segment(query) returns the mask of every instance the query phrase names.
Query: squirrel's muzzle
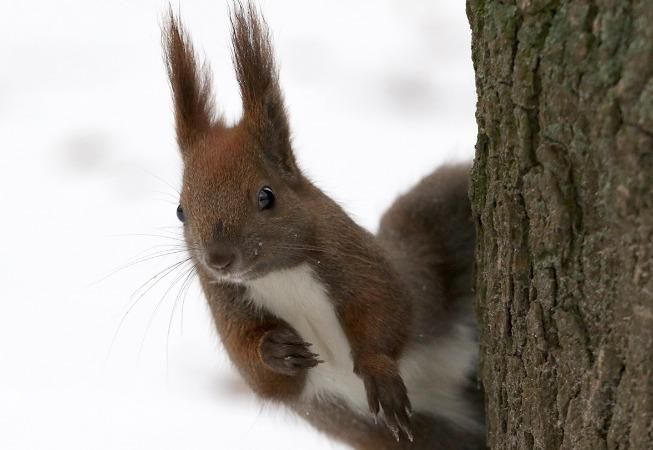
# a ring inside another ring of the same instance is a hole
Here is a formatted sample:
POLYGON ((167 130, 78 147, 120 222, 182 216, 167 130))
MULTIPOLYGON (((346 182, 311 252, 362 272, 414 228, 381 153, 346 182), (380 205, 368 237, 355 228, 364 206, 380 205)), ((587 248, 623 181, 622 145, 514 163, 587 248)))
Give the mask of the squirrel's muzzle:
POLYGON ((206 259, 209 266, 215 270, 223 272, 227 272, 234 268, 239 259, 239 253, 233 246, 222 244, 213 244, 207 250, 207 255, 206 259))

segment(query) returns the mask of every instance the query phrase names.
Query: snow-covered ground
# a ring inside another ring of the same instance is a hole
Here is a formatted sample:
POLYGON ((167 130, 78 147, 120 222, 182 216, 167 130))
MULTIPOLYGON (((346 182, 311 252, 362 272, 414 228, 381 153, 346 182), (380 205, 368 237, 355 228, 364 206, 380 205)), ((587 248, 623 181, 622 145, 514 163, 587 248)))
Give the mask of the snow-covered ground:
MULTIPOLYGON (((6 0, 0 11, 0 450, 77 449, 342 449, 277 407, 257 402, 230 365, 214 333, 204 301, 195 284, 178 296, 184 281, 181 271, 150 278, 183 257, 181 252, 128 265, 143 257, 178 247, 166 236, 180 236, 175 211, 181 170, 173 135, 170 99, 160 51, 160 26, 168 1, 95 0, 6 0)), ((462 0, 272 1, 260 1, 274 36, 298 157, 306 172, 364 225, 373 230, 380 214, 396 195, 442 162, 470 158, 475 140, 473 71, 470 60, 469 31, 462 0)), ((227 1, 191 1, 172 4, 181 14, 198 48, 212 63, 219 103, 230 118, 239 117, 239 99, 230 59, 227 1)))

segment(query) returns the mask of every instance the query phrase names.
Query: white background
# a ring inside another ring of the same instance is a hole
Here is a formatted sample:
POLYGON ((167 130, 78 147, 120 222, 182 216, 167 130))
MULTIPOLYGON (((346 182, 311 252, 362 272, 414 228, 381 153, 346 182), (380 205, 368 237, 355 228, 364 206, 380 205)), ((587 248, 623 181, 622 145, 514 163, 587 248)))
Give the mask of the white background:
MULTIPOLYGON (((172 272, 149 291, 139 287, 158 272, 184 257, 182 252, 141 262, 113 272, 141 257, 176 248, 179 229, 175 214, 181 170, 173 135, 173 119, 160 46, 160 23, 168 5, 166 1, 2 0, 0 11, 0 343, 0 449, 287 449, 342 449, 277 407, 256 401, 231 367, 214 333, 204 301, 195 284, 179 296, 181 271, 172 272)), ((373 230, 382 211, 394 197, 443 162, 472 158, 475 139, 473 70, 470 59, 470 38, 463 0, 285 1, 260 1, 274 37, 298 160, 307 173, 365 226, 373 230)), ((219 106, 232 120, 239 116, 239 100, 231 63, 226 1, 174 2, 199 50, 212 63, 219 106)))

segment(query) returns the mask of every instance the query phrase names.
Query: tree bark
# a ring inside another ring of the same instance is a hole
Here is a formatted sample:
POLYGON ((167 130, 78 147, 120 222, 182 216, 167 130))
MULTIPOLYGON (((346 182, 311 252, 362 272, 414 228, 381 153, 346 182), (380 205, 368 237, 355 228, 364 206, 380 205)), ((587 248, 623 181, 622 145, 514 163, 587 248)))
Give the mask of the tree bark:
POLYGON ((653 1, 647 0, 467 0, 467 11, 473 34, 473 60, 476 73, 478 137, 471 192, 478 234, 476 283, 481 347, 480 379, 485 390, 489 446, 493 449, 653 449, 653 1))

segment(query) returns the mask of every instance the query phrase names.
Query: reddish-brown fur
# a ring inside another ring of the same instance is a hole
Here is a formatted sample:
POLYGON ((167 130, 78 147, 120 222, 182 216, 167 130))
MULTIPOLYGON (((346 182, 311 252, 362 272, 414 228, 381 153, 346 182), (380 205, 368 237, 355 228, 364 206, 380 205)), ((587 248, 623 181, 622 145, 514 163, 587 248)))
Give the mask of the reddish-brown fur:
POLYGON ((243 102, 243 119, 231 128, 214 114, 209 71, 200 67, 185 32, 172 14, 165 34, 166 59, 174 100, 177 136, 184 163, 184 177, 180 201, 186 217, 185 237, 218 331, 229 356, 253 390, 264 397, 285 402, 324 431, 359 448, 461 448, 479 443, 479 438, 435 418, 418 414, 409 419, 410 405, 397 363, 409 339, 430 338, 446 334, 458 316, 469 313, 469 305, 448 304, 445 298, 468 295, 456 290, 469 290, 470 254, 463 254, 473 247, 473 227, 469 221, 468 200, 459 198, 466 190, 466 174, 457 168, 439 174, 456 182, 449 194, 439 187, 445 209, 438 217, 433 215, 418 192, 407 195, 386 216, 378 239, 357 225, 329 198, 300 173, 292 152, 289 129, 267 30, 254 9, 236 4, 232 15, 234 59, 243 102), (218 281, 204 261, 211 249, 234 252, 234 268, 245 268, 250 278, 307 262, 327 288, 352 351, 355 372, 363 379, 372 413, 382 412, 389 430, 365 420, 338 403, 298 402, 309 369, 319 362, 288 323, 247 303, 243 285, 218 281), (257 195, 262 186, 273 186, 278 201, 272 210, 258 211, 257 195), (460 250, 436 243, 450 240, 440 220, 451 220, 453 233, 460 238, 460 250), (411 287, 413 278, 423 273, 428 281, 428 295, 411 287), (296 366, 283 365, 283 352, 291 347, 299 356, 296 366), (457 213, 445 210, 456 202, 463 204, 457 213), (447 256, 453 253, 462 255, 457 262, 447 256), (413 444, 407 438, 410 428, 415 436, 413 444), (406 434, 399 442, 392 434, 406 434), (396 237, 405 238, 399 246, 396 237))

